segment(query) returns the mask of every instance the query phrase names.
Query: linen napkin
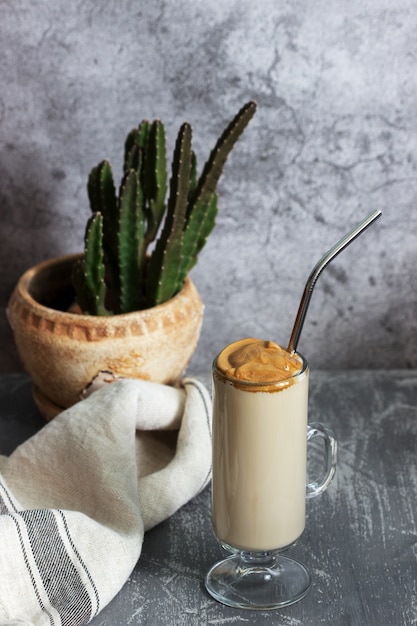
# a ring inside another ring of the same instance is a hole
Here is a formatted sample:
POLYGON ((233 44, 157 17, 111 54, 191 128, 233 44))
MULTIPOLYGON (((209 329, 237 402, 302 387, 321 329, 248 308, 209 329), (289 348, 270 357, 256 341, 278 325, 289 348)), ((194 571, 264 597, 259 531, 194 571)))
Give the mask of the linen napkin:
POLYGON ((144 532, 170 516, 208 484, 211 477, 211 420, 210 397, 205 387, 195 379, 183 379, 181 389, 141 380, 119 380, 95 392, 58 416, 7 457, 0 455, 0 625, 53 626, 78 626, 86 624, 116 595, 128 578, 140 555, 144 532))

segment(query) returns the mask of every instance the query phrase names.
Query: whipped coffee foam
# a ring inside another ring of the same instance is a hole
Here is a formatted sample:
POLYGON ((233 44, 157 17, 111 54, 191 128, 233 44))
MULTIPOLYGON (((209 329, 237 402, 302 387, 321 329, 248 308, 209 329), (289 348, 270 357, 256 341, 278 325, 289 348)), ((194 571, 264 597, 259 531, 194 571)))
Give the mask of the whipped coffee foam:
POLYGON ((298 354, 291 354, 273 341, 267 341, 251 338, 245 338, 229 345, 221 352, 216 361, 216 368, 218 372, 226 376, 227 378, 250 382, 268 383, 287 379, 302 369, 302 362, 298 354))

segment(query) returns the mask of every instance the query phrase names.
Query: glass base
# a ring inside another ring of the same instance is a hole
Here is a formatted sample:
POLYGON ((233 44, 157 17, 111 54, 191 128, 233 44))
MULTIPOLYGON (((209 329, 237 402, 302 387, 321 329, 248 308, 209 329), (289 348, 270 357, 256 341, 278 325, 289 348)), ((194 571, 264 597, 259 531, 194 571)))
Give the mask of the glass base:
POLYGON ((250 552, 241 552, 228 557, 214 565, 207 574, 205 581, 206 589, 213 598, 229 607, 254 610, 268 610, 288 606, 302 599, 308 593, 311 583, 311 578, 306 568, 299 562, 275 552, 256 553, 250 552))

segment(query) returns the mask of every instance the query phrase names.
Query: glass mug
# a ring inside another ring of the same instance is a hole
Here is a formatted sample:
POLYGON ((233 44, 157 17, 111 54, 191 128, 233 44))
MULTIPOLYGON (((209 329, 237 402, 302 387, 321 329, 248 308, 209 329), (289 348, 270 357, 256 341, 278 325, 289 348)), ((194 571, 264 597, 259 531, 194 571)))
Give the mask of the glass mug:
POLYGON ((212 521, 214 532, 221 545, 233 554, 210 568, 205 580, 206 589, 217 600, 231 607, 254 609, 271 609, 289 605, 303 598, 310 588, 311 578, 303 564, 280 553, 296 543, 304 531, 306 499, 315 497, 324 492, 332 481, 336 468, 337 444, 331 431, 320 423, 307 424, 309 370, 307 361, 299 354, 301 370, 288 378, 277 382, 248 382, 231 378, 217 369, 217 357, 213 364, 213 439, 212 521), (324 459, 322 476, 306 485, 307 469, 307 443, 318 437, 324 441, 324 459))

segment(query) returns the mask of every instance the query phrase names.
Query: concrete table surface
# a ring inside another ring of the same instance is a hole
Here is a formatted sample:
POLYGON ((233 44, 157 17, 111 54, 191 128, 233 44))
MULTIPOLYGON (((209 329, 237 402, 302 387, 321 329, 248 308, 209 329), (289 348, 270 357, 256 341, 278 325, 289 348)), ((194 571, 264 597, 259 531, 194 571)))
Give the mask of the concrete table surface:
MULTIPOLYGON (((129 579, 116 597, 91 623, 95 626, 155 625, 190 626, 242 624, 300 626, 399 626, 417 624, 417 370, 386 371, 312 372, 310 387, 310 421, 321 421, 334 429, 339 445, 338 468, 334 483, 324 495, 308 502, 306 530, 299 543, 289 552, 306 565, 312 576, 312 586, 308 595, 297 604, 276 611, 252 612, 224 607, 211 598, 204 589, 204 577, 209 566, 224 555, 211 530, 209 487, 168 520, 146 533, 141 556, 129 579)), ((21 373, 0 376, 0 454, 10 454, 15 447, 42 427, 44 423, 32 401, 30 380, 21 373)), ((208 375, 198 377, 209 386, 208 375)))

